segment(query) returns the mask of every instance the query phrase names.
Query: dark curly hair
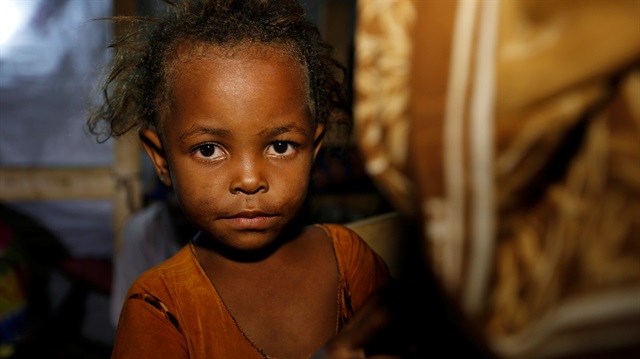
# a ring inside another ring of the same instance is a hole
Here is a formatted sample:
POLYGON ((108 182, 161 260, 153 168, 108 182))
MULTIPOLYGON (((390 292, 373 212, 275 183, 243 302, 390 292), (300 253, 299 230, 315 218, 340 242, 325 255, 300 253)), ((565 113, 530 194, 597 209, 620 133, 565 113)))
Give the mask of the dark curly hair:
POLYGON ((240 45, 261 44, 282 47, 300 62, 306 73, 311 105, 316 123, 324 123, 327 127, 327 132, 348 133, 351 129, 351 110, 347 98, 345 85, 346 69, 332 57, 332 48, 322 39, 316 26, 305 18, 303 9, 296 0, 214 0, 178 1, 163 0, 168 5, 166 15, 160 18, 132 17, 114 17, 109 19, 127 25, 128 31, 109 46, 117 51, 102 87, 104 102, 98 107, 93 109, 87 120, 88 130, 101 141, 124 134, 132 129, 141 127, 158 128, 165 113, 170 93, 169 75, 181 49, 187 47, 194 48, 211 45, 229 48, 240 45))

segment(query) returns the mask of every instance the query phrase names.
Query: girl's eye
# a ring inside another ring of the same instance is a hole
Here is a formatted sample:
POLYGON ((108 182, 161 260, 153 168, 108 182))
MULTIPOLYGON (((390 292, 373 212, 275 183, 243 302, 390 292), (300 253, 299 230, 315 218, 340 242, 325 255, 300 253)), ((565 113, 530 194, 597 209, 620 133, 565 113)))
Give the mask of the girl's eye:
POLYGON ((195 148, 195 154, 199 157, 209 159, 216 159, 222 157, 224 154, 220 147, 214 144, 208 143, 206 144, 202 144, 195 148))
POLYGON ((292 154, 296 151, 296 146, 290 142, 284 141, 276 141, 271 143, 267 149, 267 154, 269 155, 281 157, 284 156, 288 156, 292 154))

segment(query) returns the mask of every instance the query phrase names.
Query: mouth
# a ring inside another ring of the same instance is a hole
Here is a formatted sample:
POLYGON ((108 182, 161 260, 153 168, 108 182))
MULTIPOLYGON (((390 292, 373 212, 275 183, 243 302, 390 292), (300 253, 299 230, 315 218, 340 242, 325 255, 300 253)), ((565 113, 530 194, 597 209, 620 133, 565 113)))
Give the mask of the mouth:
POLYGON ((257 211, 243 211, 225 218, 224 220, 229 223, 231 227, 237 230, 245 230, 256 231, 265 230, 272 226, 277 220, 277 216, 273 214, 257 211))

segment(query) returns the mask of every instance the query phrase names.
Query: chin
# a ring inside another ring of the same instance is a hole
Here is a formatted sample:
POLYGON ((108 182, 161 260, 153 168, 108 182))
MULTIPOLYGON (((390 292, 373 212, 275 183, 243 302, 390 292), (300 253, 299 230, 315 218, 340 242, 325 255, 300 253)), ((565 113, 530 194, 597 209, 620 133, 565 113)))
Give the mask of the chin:
POLYGON ((258 250, 271 246, 275 239, 270 236, 266 236, 262 233, 257 233, 243 233, 235 237, 229 245, 230 247, 235 249, 247 251, 258 250))
POLYGON ((256 261, 267 257, 272 254, 279 248, 282 243, 281 236, 277 233, 273 233, 269 231, 243 231, 235 232, 233 233, 228 233, 223 237, 217 236, 213 238, 210 236, 204 241, 200 241, 200 245, 214 250, 226 257, 238 261, 256 261))

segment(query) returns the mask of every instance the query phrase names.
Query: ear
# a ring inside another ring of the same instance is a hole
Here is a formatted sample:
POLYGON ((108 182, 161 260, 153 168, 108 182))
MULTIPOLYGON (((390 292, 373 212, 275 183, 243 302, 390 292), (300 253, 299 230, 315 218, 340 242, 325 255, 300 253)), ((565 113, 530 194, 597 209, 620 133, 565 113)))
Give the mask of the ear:
POLYGON ((314 138, 314 153, 313 158, 314 162, 318 154, 322 144, 324 138, 326 127, 324 124, 317 124, 316 127, 314 138))
POLYGON ((158 133, 155 131, 148 128, 141 128, 138 133, 144 148, 154 165, 156 171, 161 181, 167 186, 171 186, 171 178, 167 159, 163 143, 158 133))

